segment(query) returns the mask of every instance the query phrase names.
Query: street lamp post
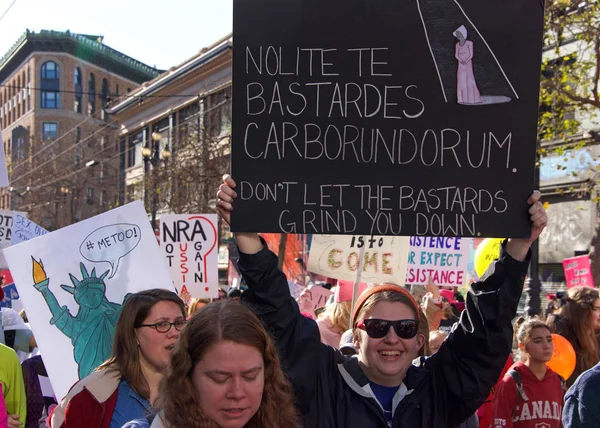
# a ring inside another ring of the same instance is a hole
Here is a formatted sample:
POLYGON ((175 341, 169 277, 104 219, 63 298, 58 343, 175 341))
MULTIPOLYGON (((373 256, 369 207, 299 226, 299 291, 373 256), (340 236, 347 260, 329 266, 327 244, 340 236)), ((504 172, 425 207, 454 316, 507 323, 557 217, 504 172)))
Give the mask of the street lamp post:
MULTIPOLYGON (((142 155, 146 164, 146 171, 149 171, 148 164, 152 165, 153 170, 158 166, 161 160, 166 160, 170 157, 170 153, 167 148, 163 149, 161 154, 160 147, 160 143, 162 139, 162 135, 156 131, 151 134, 150 145, 143 148, 142 151, 142 155)), ((158 189, 155 181, 153 178, 152 185, 151 216, 151 223, 153 230, 157 229, 156 219, 158 200, 158 189)))
MULTIPOLYGON (((534 317, 542 314, 541 301, 542 284, 539 277, 539 238, 531 245, 531 260, 529 265, 528 276, 524 286, 524 291, 526 295, 526 301, 525 312, 528 317, 534 317)), ((540 176, 539 157, 536 161, 536 164, 534 180, 534 188, 539 190, 540 176)))

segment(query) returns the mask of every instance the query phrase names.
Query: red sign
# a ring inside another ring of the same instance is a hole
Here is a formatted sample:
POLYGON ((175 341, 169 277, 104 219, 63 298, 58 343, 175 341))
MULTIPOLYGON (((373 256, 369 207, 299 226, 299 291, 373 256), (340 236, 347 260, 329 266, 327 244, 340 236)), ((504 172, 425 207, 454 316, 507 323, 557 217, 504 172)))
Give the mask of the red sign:
POLYGON ((11 274, 9 270, 0 270, 0 276, 2 279, 2 284, 3 286, 7 286, 10 284, 14 283, 14 281, 11 274))
POLYGON ((564 259, 563 264, 568 289, 577 286, 583 286, 594 287, 593 277, 591 271, 590 260, 588 255, 564 259))

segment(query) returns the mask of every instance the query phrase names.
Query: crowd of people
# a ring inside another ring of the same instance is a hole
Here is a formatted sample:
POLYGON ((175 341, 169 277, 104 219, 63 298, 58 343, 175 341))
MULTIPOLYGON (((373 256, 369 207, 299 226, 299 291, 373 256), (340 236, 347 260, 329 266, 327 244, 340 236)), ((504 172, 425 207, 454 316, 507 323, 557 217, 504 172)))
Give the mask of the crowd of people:
MULTIPOLYGON (((317 312, 307 304, 306 294, 294 299, 276 256, 257 233, 236 233, 240 256, 238 264, 246 289, 220 290, 217 301, 202 300, 160 288, 134 293, 126 301, 117 321, 111 357, 88 376, 78 381, 57 403, 42 384, 43 356, 35 355, 19 360, 17 351, 30 352, 36 347, 32 333, 1 333, 0 351, 0 427, 198 428, 349 427, 516 427, 600 427, 600 407, 595 389, 600 389, 600 296, 595 288, 576 287, 556 296, 545 317, 515 321, 532 245, 548 222, 537 191, 529 199, 532 230, 530 238, 505 240, 499 257, 464 297, 430 283, 423 298, 415 298, 408 288, 392 284, 365 284, 353 305, 352 283, 329 284, 334 294, 324 309, 317 312), (554 352, 552 332, 569 339, 578 355, 574 374, 565 380, 547 366, 554 352)), ((225 222, 229 222, 236 195, 235 182, 228 175, 219 189, 217 210, 225 222)))

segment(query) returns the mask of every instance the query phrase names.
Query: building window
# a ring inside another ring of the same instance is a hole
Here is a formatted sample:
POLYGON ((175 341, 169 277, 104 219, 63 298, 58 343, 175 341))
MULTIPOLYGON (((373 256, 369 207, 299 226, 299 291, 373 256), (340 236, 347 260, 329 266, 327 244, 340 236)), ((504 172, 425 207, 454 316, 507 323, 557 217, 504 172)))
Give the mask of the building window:
POLYGON ((75 167, 79 167, 81 163, 81 161, 83 157, 83 149, 81 146, 77 145, 76 147, 75 145, 74 155, 74 159, 75 167))
POLYGON ((129 138, 127 158, 127 166, 128 168, 141 165, 142 163, 142 157, 141 153, 143 144, 144 134, 143 132, 139 132, 134 136, 129 138))
POLYGON ((128 154, 127 159, 127 167, 133 167, 135 164, 135 142, 129 142, 128 154))
POLYGON ((75 136, 76 144, 80 143, 81 139, 81 131, 80 127, 76 127, 75 132, 75 136))
POLYGON ((74 99, 74 111, 78 113, 82 113, 82 102, 83 94, 82 77, 80 68, 76 67, 74 73, 74 88, 75 92, 74 99))
POLYGON ((56 122, 44 122, 43 125, 43 140, 46 141, 51 140, 55 140, 57 137, 58 131, 58 127, 56 122))
POLYGON ((109 94, 109 86, 108 82, 106 78, 105 77, 102 81, 102 87, 101 91, 102 103, 103 108, 106 107, 110 99, 109 94))
POLYGON ((28 112, 31 108, 30 102, 31 100, 31 92, 30 73, 30 69, 28 66, 27 71, 27 110, 28 112))
POLYGON ((60 77, 59 67, 55 62, 51 61, 46 61, 42 66, 41 72, 41 76, 42 80, 58 80, 60 77))
POLYGON ((46 61, 41 68, 41 108, 52 109, 56 109, 60 108, 60 73, 58 65, 52 61, 46 61))
POLYGON ((21 115, 21 78, 19 75, 17 78, 17 96, 16 94, 17 102, 17 117, 20 117, 21 115))
POLYGON ((106 78, 103 78, 101 88, 101 94, 102 106, 101 119, 105 121, 105 110, 104 110, 108 104, 110 100, 109 91, 109 86, 108 82, 106 78))
POLYGON ((94 201, 94 189, 92 188, 87 188, 87 204, 92 205, 93 205, 94 201))
POLYGON ((101 191, 99 195, 99 205, 102 206, 104 205, 105 191, 101 191))
POLYGON ((93 73, 90 73, 88 81, 88 116, 94 116, 96 109, 96 96, 95 77, 93 73))
POLYGON ((42 91, 41 96, 41 108, 50 109, 56 109, 60 108, 60 94, 56 92, 46 92, 42 91))

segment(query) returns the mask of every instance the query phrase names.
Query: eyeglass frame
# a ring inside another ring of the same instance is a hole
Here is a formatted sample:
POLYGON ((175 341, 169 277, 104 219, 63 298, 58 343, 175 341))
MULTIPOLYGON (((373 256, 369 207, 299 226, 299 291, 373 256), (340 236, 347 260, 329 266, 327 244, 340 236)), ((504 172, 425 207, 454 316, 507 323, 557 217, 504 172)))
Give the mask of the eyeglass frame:
POLYGON ((141 324, 136 326, 135 328, 148 327, 155 329, 157 332, 162 333, 168 333, 174 326, 176 331, 181 332, 183 329, 187 324, 188 320, 182 319, 184 320, 179 320, 174 322, 164 321, 159 322, 152 324, 141 324), (167 330, 163 331, 159 330, 158 325, 161 324, 169 324, 169 326, 167 330), (182 325, 181 329, 177 328, 176 324, 178 323, 182 323, 182 325))

